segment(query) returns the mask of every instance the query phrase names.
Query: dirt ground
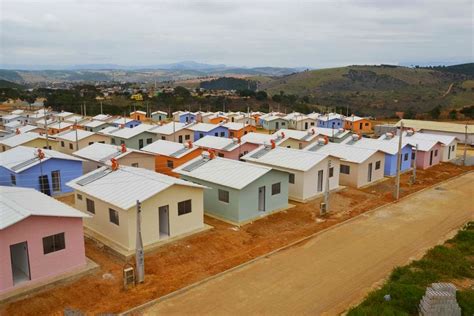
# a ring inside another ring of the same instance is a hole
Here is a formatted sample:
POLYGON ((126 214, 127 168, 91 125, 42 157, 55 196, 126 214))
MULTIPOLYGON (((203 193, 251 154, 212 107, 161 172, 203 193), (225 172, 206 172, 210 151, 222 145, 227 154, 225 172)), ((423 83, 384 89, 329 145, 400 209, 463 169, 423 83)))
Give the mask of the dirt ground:
POLYGON ((467 202, 471 197, 474 172, 434 188, 419 193, 397 203, 389 205, 345 223, 312 238, 299 245, 254 262, 244 267, 219 276, 217 278, 153 305, 142 313, 149 315, 187 315, 191 314, 210 315, 338 315, 363 298, 372 287, 386 277, 395 266, 399 266, 423 255, 427 249, 448 239, 463 225, 474 218, 473 207, 467 202))
MULTIPOLYGON (((223 271, 257 257, 357 215, 393 201, 392 195, 394 178, 363 189, 347 188, 331 195, 330 204, 331 215, 319 219, 319 205, 321 198, 305 204, 297 203, 295 207, 283 212, 277 213, 239 228, 205 216, 205 222, 215 228, 168 244, 145 256, 146 275, 145 283, 125 291, 122 287, 122 269, 125 263, 107 252, 91 240, 86 240, 86 255, 101 266, 100 271, 67 284, 9 304, 0 305, 0 315, 31 315, 62 314, 65 309, 79 310, 88 314, 115 313, 129 309, 223 271)), ((418 171, 418 182, 414 185, 407 185, 409 174, 402 175, 401 180, 402 186, 401 197, 474 169, 473 167, 463 167, 443 163, 425 171, 418 171)))

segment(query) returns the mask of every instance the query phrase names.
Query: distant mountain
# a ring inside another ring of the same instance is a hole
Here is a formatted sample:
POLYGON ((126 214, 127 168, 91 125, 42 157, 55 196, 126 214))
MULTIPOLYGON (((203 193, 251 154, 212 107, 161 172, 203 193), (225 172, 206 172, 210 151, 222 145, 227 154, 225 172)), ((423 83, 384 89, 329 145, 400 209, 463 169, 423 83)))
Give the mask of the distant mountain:
POLYGON ((10 88, 13 89, 20 89, 20 90, 25 88, 24 86, 13 82, 1 79, 0 80, 0 89, 10 88))

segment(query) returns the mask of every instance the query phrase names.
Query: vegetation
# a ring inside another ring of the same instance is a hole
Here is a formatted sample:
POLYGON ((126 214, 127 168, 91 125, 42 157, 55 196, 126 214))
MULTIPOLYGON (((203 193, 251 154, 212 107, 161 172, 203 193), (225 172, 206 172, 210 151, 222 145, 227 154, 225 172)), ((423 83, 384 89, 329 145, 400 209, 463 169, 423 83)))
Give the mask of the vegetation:
POLYGON ((209 90, 242 90, 240 91, 246 90, 255 91, 257 87, 256 82, 244 79, 235 78, 229 77, 224 77, 220 78, 207 81, 203 81, 200 83, 200 87, 209 90))
MULTIPOLYGON (((380 289, 370 293, 362 303, 349 311, 348 316, 385 315, 418 315, 418 305, 428 286, 436 282, 449 282, 453 280, 474 279, 474 222, 470 222, 452 239, 448 240, 445 245, 433 247, 421 260, 415 261, 408 265, 394 269, 388 280, 380 289), (389 302, 383 298, 388 294, 392 297, 389 302)), ((474 289, 469 288, 458 288, 457 297, 458 302, 461 307, 463 315, 474 315, 474 289)))

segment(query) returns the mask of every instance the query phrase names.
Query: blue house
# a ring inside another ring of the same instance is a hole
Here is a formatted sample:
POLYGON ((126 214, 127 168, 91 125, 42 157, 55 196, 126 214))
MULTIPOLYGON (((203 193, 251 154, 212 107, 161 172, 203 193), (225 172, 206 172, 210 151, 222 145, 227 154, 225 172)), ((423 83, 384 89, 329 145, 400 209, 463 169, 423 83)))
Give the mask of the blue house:
POLYGON ((73 191, 70 187, 66 186, 66 183, 78 177, 82 176, 82 160, 78 158, 52 150, 41 149, 41 153, 45 156, 40 160, 38 148, 19 146, 0 153, 0 185, 32 188, 51 196, 58 195, 73 191))
POLYGON ((317 127, 332 128, 336 129, 343 128, 344 126, 344 119, 342 115, 335 113, 330 113, 328 114, 319 116, 317 119, 317 127))
POLYGON ((197 123, 186 128, 194 132, 194 141, 196 141, 204 137, 209 135, 210 136, 225 137, 225 138, 229 137, 229 132, 227 128, 221 125, 212 124, 206 123, 197 123))
POLYGON ((122 125, 127 128, 132 128, 137 126, 141 124, 142 123, 141 121, 128 118, 119 118, 110 123, 115 127, 119 127, 122 125))
MULTIPOLYGON (((365 138, 361 138, 357 135, 354 134, 352 138, 351 136, 342 142, 347 145, 351 145, 362 148, 373 149, 378 150, 384 153, 385 157, 384 162, 384 176, 395 176, 397 171, 397 164, 398 142, 393 142, 386 140, 375 139, 365 138)), ((406 143, 402 144, 401 153, 401 163, 400 167, 401 172, 411 169, 412 159, 412 146, 406 143)))

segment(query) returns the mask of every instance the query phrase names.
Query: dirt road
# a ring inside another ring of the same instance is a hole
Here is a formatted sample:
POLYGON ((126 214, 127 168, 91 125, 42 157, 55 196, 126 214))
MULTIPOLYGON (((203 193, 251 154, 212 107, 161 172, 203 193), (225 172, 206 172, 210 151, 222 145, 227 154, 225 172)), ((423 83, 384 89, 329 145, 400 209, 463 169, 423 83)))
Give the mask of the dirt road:
POLYGON ((322 314, 333 315, 342 312, 349 306, 360 301, 375 284, 385 278, 394 267, 419 257, 429 248, 443 241, 467 221, 474 219, 474 173, 470 173, 438 187, 415 194, 399 202, 361 216, 320 234, 303 244, 278 253, 221 276, 192 289, 158 303, 145 311, 148 315, 205 314, 322 314))

